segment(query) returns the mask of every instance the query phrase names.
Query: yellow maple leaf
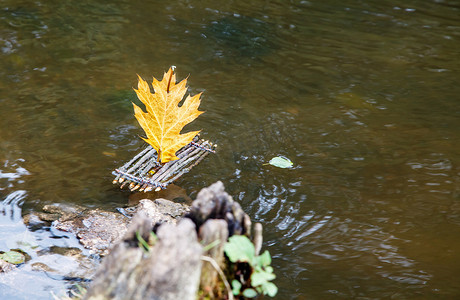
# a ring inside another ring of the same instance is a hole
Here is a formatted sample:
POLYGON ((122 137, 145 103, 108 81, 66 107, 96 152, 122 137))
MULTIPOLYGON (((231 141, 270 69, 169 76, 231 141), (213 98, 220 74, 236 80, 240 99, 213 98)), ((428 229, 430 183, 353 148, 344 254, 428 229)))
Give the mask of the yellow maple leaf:
POLYGON ((177 84, 173 68, 170 68, 161 81, 153 78, 152 86, 155 93, 151 93, 148 83, 139 76, 138 89, 134 89, 141 102, 145 105, 147 112, 143 112, 137 105, 133 103, 135 115, 139 123, 144 130, 147 136, 144 140, 151 145, 158 152, 158 158, 161 163, 165 163, 172 160, 178 159, 175 153, 181 148, 191 142, 199 131, 194 131, 182 134, 180 132, 185 125, 193 121, 203 112, 198 110, 200 103, 200 93, 192 97, 188 95, 182 105, 178 106, 180 102, 183 98, 187 90, 186 83, 186 78, 177 84))

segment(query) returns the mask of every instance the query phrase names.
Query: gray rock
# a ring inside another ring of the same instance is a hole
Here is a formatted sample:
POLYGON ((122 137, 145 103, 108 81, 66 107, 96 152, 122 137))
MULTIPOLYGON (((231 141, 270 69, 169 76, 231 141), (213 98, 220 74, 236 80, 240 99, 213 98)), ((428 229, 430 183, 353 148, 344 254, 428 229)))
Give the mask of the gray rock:
POLYGON ((28 214, 23 217, 23 221, 26 226, 33 228, 38 228, 44 226, 45 226, 45 220, 44 220, 41 218, 35 213, 30 213, 32 214, 28 214))
POLYGON ((56 229, 74 233, 85 248, 90 249, 91 253, 102 255, 106 255, 110 246, 121 239, 126 232, 129 221, 127 217, 117 213, 103 211, 99 209, 88 210, 83 214, 78 214, 71 217, 68 213, 52 223, 56 229))
POLYGON ((145 213, 148 217, 152 219, 152 224, 159 223, 171 223, 175 224, 185 213, 189 212, 190 207, 182 204, 177 203, 164 199, 159 198, 153 201, 147 199, 141 200, 136 211, 145 213))
POLYGON ((58 271, 50 267, 46 264, 41 262, 38 262, 36 263, 31 264, 31 268, 33 271, 42 272, 52 272, 56 273, 58 271))
POLYGON ((188 205, 177 203, 164 199, 159 198, 152 201, 153 200, 146 199, 140 200, 138 205, 134 207, 129 208, 122 210, 124 214, 130 217, 134 216, 137 213, 144 213, 147 217, 151 219, 153 225, 159 223, 169 223, 176 224, 178 220, 191 210, 188 205))
POLYGON ((130 221, 130 217, 139 212, 145 214, 151 221, 152 225, 159 223, 169 223, 176 224, 181 217, 190 210, 188 205, 176 203, 162 198, 153 201, 146 199, 141 200, 137 206, 123 210, 124 215, 116 212, 110 212, 99 209, 88 209, 77 205, 73 206, 65 204, 46 205, 43 209, 45 213, 38 213, 34 215, 28 215, 24 222, 30 226, 37 224, 41 221, 53 222, 53 226, 57 229, 75 234, 81 243, 85 248, 89 249, 92 254, 107 255, 109 250, 112 245, 120 240, 126 232, 130 221))

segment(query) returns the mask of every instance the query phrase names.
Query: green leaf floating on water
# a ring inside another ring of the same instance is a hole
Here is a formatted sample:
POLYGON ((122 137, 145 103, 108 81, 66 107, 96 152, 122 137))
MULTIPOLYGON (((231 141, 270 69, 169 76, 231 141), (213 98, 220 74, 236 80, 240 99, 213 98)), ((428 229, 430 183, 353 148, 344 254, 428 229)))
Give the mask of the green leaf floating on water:
POLYGON ((276 157, 275 157, 270 160, 269 163, 270 164, 277 167, 282 168, 289 168, 293 166, 293 163, 287 158, 280 156, 276 157))
POLYGON ((1 254, 0 255, 0 259, 13 264, 20 264, 24 262, 25 261, 25 257, 22 253, 14 251, 8 251, 1 254))

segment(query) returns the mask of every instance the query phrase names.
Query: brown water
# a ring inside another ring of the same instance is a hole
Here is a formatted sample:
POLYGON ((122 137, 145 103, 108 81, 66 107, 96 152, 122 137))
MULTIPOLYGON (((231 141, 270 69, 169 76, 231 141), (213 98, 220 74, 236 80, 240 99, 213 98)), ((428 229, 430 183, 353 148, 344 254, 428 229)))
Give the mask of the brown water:
MULTIPOLYGON (((188 76, 191 94, 205 91, 201 108, 206 111, 190 128, 203 130, 203 135, 219 144, 219 154, 210 157, 177 182, 193 197, 203 187, 220 180, 254 220, 264 223, 265 248, 271 252, 280 290, 276 299, 451 299, 460 297, 460 164, 460 1, 354 1, 346 5, 339 1, 113 1, 109 4, 92 1, 16 1, 3 1, 0 14, 0 194, 4 206, 0 219, 0 251, 12 248, 12 240, 25 233, 43 249, 72 244, 72 239, 56 238, 47 231, 29 232, 21 224, 19 214, 39 210, 45 204, 60 202, 110 209, 125 205, 129 194, 111 186, 111 170, 130 158, 143 146, 142 131, 133 116, 131 101, 135 101, 136 73, 146 78, 159 77, 170 65, 176 65, 179 79, 188 76), (288 156, 296 165, 291 170, 262 165, 276 155, 288 156)), ((16 299, 29 298, 31 290, 44 299, 68 287, 67 283, 25 270, 28 288, 15 294, 16 299)), ((11 281, 0 279, 0 291, 11 294, 11 281)), ((27 253, 37 259, 33 248, 27 253)))

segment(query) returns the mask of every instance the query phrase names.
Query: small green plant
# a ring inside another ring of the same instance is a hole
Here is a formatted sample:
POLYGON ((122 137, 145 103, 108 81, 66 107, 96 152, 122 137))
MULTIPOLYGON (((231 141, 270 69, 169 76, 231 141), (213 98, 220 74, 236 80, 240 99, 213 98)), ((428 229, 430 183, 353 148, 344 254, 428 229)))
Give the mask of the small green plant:
POLYGON ((138 241, 138 247, 144 250, 145 254, 146 253, 150 252, 150 248, 154 245, 157 240, 157 237, 154 232, 150 232, 150 235, 149 242, 148 242, 142 237, 138 231, 136 231, 136 237, 138 241))
POLYGON ((278 290, 275 284, 270 281, 276 277, 271 266, 271 256, 267 250, 260 255, 255 255, 255 248, 252 242, 245 236, 237 235, 230 237, 224 248, 225 253, 232 263, 247 263, 251 267, 252 271, 248 282, 242 282, 236 279, 232 280, 232 291, 234 295, 242 295, 247 298, 251 298, 255 297, 259 294, 267 295, 271 297, 275 296, 278 290), (247 287, 242 290, 243 286, 247 287))

